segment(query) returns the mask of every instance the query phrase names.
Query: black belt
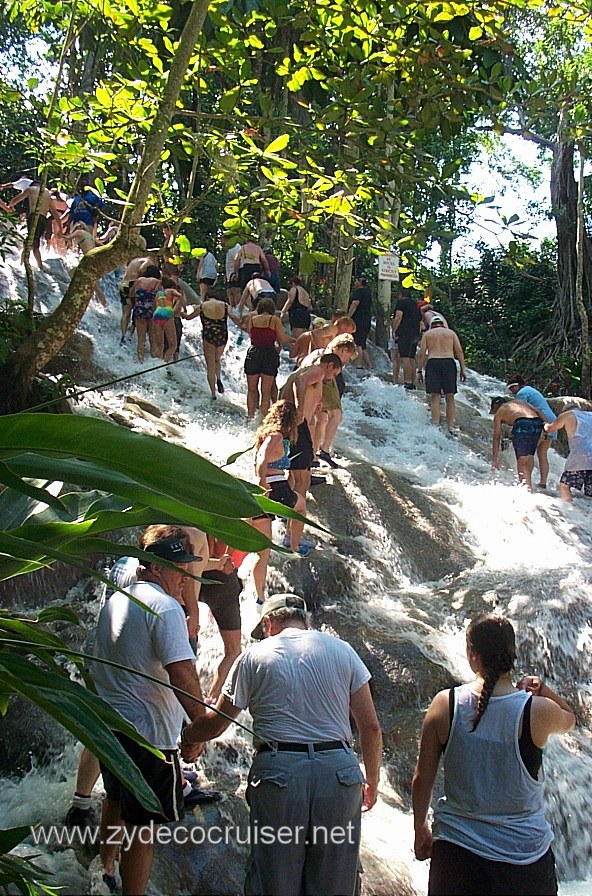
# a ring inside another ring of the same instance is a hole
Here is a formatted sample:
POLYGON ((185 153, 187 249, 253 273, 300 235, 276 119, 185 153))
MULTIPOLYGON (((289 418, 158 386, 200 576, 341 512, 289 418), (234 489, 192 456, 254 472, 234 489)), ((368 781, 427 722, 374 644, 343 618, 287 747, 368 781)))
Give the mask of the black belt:
POLYGON ((349 744, 345 741, 336 741, 312 743, 282 742, 277 742, 261 744, 257 749, 257 753, 278 750, 278 751, 299 752, 308 752, 310 747, 316 752, 348 748, 349 744))

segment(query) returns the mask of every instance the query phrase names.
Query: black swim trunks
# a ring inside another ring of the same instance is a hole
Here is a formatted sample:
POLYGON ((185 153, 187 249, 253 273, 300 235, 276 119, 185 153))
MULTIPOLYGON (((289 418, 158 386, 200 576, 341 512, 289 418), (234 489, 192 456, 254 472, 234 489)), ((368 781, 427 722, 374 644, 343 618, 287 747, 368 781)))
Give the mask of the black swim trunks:
POLYGON ((298 427, 298 437, 296 442, 292 447, 290 453, 290 466, 291 470, 310 470, 314 457, 313 445, 310 430, 307 422, 305 419, 298 427))
MULTIPOLYGON (((45 235, 45 230, 48 219, 42 215, 38 218, 33 237, 33 248, 39 249, 41 237, 45 235)), ((33 219, 33 215, 32 214, 27 217, 27 224, 29 232, 30 232, 33 219)))
POLYGON ((120 803, 122 820, 135 825, 147 825, 152 821, 159 823, 166 821, 179 821, 183 814, 182 777, 177 750, 162 750, 166 760, 160 759, 146 749, 119 732, 112 732, 123 748, 140 770, 143 776, 154 792, 160 802, 163 812, 158 814, 145 809, 132 792, 122 785, 118 779, 101 763, 101 772, 107 796, 120 803))
POLYGON ((513 425, 511 437, 515 453, 517 458, 535 454, 544 425, 543 421, 538 418, 518 418, 513 425))
POLYGON ((457 393, 457 371, 456 362, 451 358, 434 358, 428 359, 425 370, 425 389, 428 394, 436 393, 453 394, 457 393))
POLYGON ((215 580, 218 584, 209 585, 204 583, 200 590, 199 601, 204 603, 209 607, 220 630, 225 631, 236 631, 241 629, 241 621, 239 597, 243 587, 242 583, 235 570, 228 574, 218 570, 204 571, 203 578, 215 580))

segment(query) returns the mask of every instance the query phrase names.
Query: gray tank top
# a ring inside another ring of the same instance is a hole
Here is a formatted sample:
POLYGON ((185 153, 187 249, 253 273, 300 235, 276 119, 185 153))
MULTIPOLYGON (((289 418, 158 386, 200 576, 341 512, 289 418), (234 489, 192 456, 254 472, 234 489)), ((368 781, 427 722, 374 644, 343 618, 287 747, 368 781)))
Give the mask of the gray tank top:
POLYGON ((439 800, 434 813, 433 836, 458 845, 487 859, 515 864, 527 864, 536 861, 546 853, 553 839, 553 832, 544 816, 542 781, 531 777, 520 756, 518 735, 520 723, 529 694, 523 690, 491 698, 476 730, 472 733, 471 728, 478 700, 467 684, 455 690, 455 709, 448 741, 444 753, 445 796, 439 800))
POLYGON ((585 470, 592 470, 592 412, 572 410, 577 422, 576 434, 569 441, 570 452, 567 458, 564 470, 570 472, 585 470))

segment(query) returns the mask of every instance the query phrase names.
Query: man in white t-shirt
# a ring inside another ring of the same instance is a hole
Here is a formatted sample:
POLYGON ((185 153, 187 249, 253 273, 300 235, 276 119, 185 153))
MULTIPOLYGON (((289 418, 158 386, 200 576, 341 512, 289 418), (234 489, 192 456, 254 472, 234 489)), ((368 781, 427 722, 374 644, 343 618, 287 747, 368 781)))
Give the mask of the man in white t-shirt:
MULTIPOLYGON (((236 661, 216 707, 233 720, 247 707, 253 717, 255 756, 250 772, 246 797, 250 808, 251 853, 244 889, 246 895, 285 896, 289 894, 352 894, 356 885, 362 809, 370 810, 376 801, 383 739, 369 688, 370 673, 349 644, 325 633, 308 629, 306 602, 297 595, 281 594, 270 597, 262 606, 261 619, 251 637, 265 640, 248 648, 236 661), (365 768, 365 780, 351 746, 350 712, 356 722, 365 768)), ((183 730, 182 745, 209 740, 220 735, 230 725, 230 719, 210 711, 183 730)))
MULTIPOLYGON (((161 684, 120 668, 93 661, 91 672, 98 694, 114 707, 151 743, 165 754, 165 762, 120 733, 115 733, 122 746, 134 761, 159 799, 163 814, 147 811, 131 792, 106 768, 101 768, 106 794, 102 815, 101 854, 108 886, 113 879, 118 847, 112 844, 123 823, 126 829, 126 840, 121 850, 121 874, 124 894, 144 894, 149 877, 153 858, 153 838, 138 835, 138 828, 180 819, 184 807, 177 744, 185 714, 192 720, 205 713, 203 697, 189 640, 185 615, 181 602, 181 591, 187 576, 187 564, 200 559, 193 554, 189 538, 182 528, 161 525, 147 527, 139 541, 143 550, 155 556, 155 561, 138 567, 136 582, 126 587, 126 593, 115 592, 100 611, 93 653, 95 657, 115 662, 160 680, 161 684), (174 694, 169 683, 191 694, 197 699, 174 694), (130 600, 128 594, 142 602, 152 613, 130 600), (158 559, 169 561, 174 567, 160 565, 158 559)), ((198 758, 200 746, 192 749, 192 758, 198 758)))

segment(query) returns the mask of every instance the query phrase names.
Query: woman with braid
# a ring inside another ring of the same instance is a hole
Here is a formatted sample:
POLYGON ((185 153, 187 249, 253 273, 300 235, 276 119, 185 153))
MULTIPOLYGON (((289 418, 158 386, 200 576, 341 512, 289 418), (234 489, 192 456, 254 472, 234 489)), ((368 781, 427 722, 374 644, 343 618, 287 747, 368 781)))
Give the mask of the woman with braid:
POLYGON ((513 685, 512 678, 516 654, 514 629, 509 621, 500 616, 486 615, 474 619, 467 628, 467 659, 476 679, 470 683, 438 693, 426 713, 412 788, 415 829, 415 855, 420 860, 431 858, 428 895, 433 896, 555 896, 557 892, 551 828, 544 815, 541 773, 542 751, 550 734, 563 734, 572 728, 576 720, 568 704, 537 676, 528 675, 513 685), (427 819, 440 757, 444 756, 444 796, 437 802, 432 831, 427 819))

